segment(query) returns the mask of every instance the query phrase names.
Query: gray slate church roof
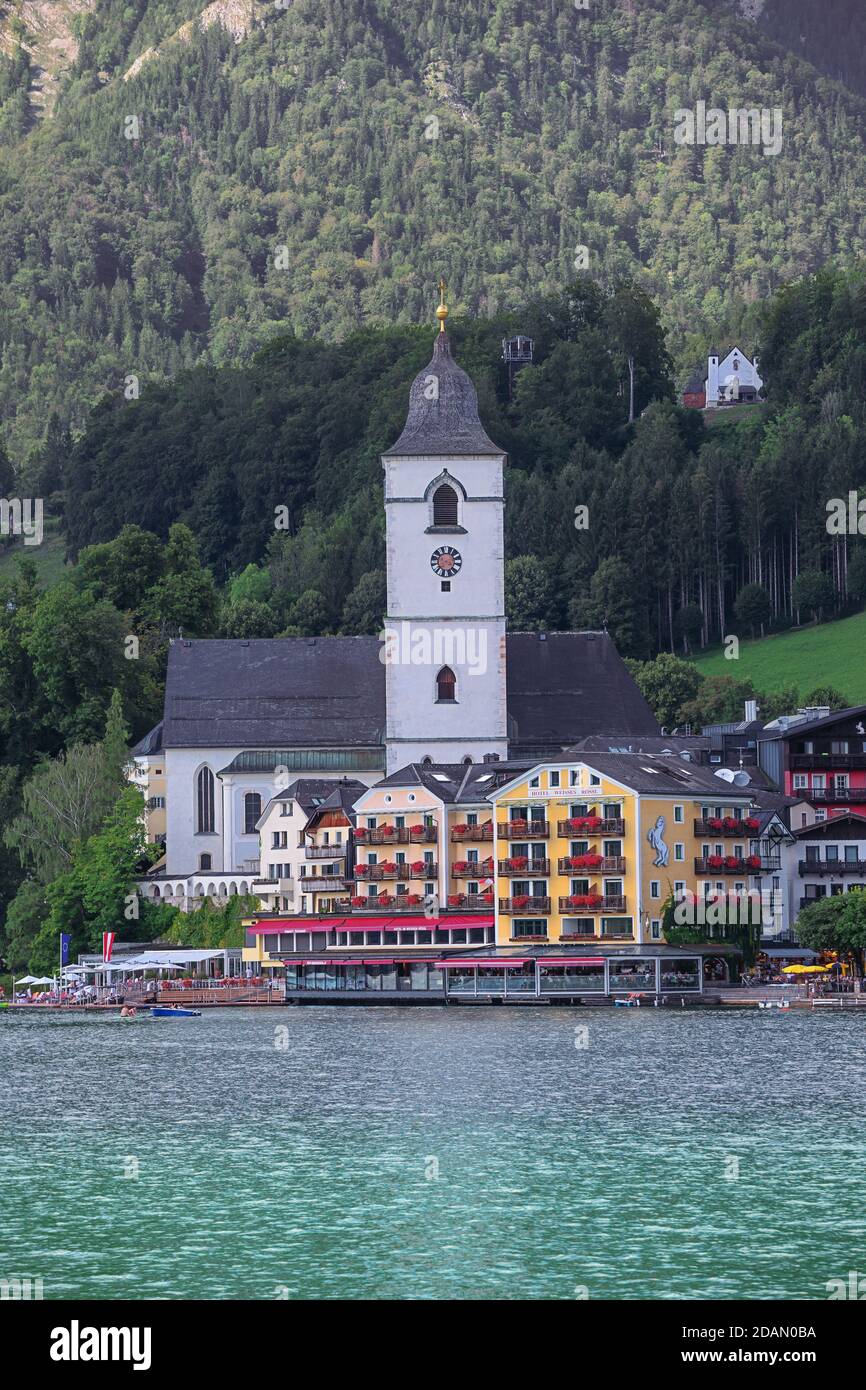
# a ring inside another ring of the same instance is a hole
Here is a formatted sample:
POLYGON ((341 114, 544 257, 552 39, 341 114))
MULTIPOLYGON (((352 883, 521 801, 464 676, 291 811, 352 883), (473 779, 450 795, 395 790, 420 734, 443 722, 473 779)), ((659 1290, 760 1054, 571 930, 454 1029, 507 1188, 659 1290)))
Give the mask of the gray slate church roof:
MULTIPOLYGON (((385 668, 379 658, 381 645, 377 637, 337 637, 234 640, 184 640, 173 642, 168 656, 163 743, 165 747, 328 748, 366 748, 383 745, 385 724, 385 668)), ((548 633, 512 633, 507 636, 507 692, 510 757, 540 757, 592 733, 659 734, 658 725, 607 634, 594 632, 548 633)))
POLYGON ((476 389, 467 373, 460 368, 452 357, 447 333, 437 334, 431 361, 415 378, 411 386, 407 419, 400 437, 384 456, 421 456, 502 455, 504 451, 489 439, 480 421, 476 389), (435 399, 431 399, 431 377, 436 381, 435 399))

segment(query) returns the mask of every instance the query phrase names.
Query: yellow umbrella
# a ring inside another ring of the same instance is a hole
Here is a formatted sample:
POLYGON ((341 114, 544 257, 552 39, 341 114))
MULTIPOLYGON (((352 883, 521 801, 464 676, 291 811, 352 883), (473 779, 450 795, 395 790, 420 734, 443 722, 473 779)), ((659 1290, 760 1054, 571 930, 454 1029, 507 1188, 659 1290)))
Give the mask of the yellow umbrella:
POLYGON ((796 964, 781 968, 783 973, 795 973, 799 974, 806 973, 823 973, 830 969, 830 966, 796 964))

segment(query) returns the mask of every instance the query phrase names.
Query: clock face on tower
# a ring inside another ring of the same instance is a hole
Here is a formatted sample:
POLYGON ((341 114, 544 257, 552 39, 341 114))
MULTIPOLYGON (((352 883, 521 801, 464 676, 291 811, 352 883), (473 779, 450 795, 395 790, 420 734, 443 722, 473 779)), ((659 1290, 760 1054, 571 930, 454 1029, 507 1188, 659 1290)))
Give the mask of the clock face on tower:
POLYGON ((462 557, 457 550, 449 546, 443 546, 436 549, 432 554, 430 560, 431 567, 435 574, 443 578, 450 578, 457 574, 462 565, 462 557))

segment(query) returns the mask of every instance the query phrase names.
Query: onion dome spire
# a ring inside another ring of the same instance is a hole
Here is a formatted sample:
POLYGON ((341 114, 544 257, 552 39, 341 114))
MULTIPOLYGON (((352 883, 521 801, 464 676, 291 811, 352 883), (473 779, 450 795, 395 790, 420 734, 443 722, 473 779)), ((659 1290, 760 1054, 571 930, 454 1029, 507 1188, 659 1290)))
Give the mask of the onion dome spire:
POLYGON ((432 359, 415 378, 411 386, 408 415, 401 435, 384 456, 450 456, 475 455, 500 456, 505 452, 489 439, 480 421, 476 390, 470 378, 452 359, 449 335, 445 326, 449 311, 445 301, 445 281, 439 280, 440 303, 435 311, 440 327, 434 342, 432 359))

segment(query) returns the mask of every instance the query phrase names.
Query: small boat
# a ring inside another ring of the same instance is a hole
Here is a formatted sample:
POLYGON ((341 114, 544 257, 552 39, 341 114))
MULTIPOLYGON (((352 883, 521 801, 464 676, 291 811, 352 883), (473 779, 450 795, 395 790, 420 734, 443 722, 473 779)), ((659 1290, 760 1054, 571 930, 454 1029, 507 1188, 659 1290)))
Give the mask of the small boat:
POLYGON ((641 1000, 639 994, 630 994, 624 999, 614 999, 614 1006, 625 1007, 640 1007, 641 1000))
POLYGON ((165 1006, 151 1008, 151 1016, 155 1018, 162 1017, 201 1017, 201 1011, 177 1006, 165 1006))
POLYGON ((775 1009, 783 1011, 788 1011, 790 1007, 789 1001, 785 1000, 781 1001, 758 1001, 756 1006, 760 1009, 770 1010, 775 1009))

